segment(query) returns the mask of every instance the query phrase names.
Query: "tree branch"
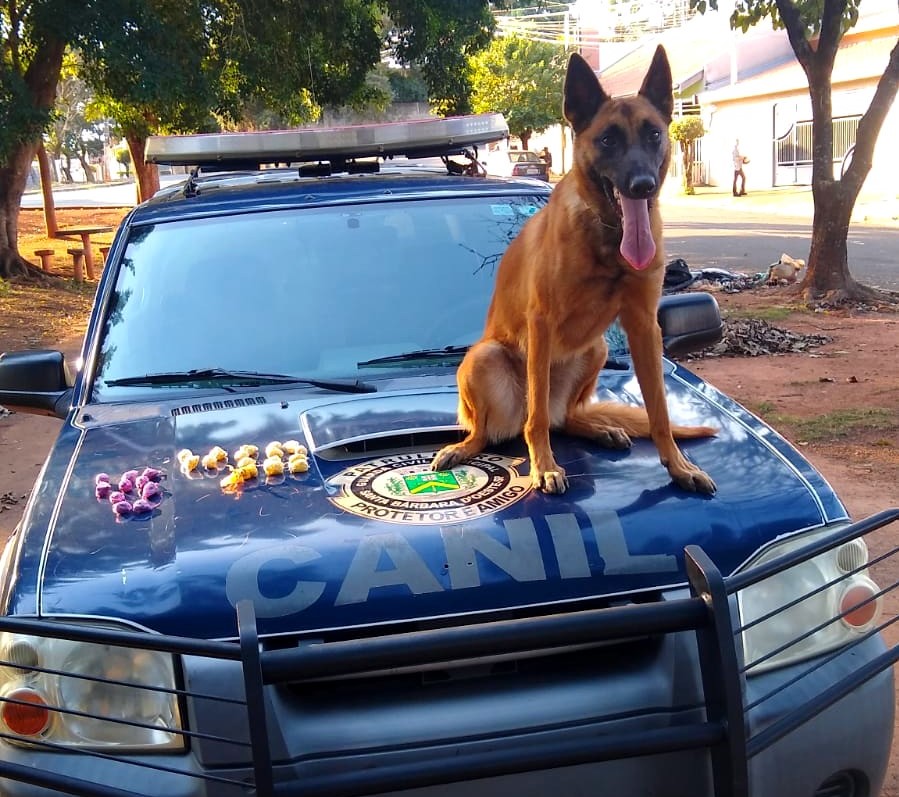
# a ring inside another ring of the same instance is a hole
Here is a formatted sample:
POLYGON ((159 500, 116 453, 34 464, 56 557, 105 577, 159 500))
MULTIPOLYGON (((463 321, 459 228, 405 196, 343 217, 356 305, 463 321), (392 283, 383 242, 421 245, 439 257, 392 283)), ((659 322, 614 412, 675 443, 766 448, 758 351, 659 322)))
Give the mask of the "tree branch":
POLYGON ((816 49, 816 59, 819 69, 827 69, 827 73, 831 75, 838 47, 842 37, 842 20, 847 4, 847 0, 825 0, 821 21, 821 26, 816 49))
POLYGON ((787 32, 790 43, 798 61, 808 77, 814 63, 814 52, 811 47, 807 35, 807 29, 802 19, 798 9, 791 0, 774 0, 782 21, 787 32))
POLYGON ((15 72, 21 73, 19 50, 19 39, 18 37, 20 20, 15 0, 10 0, 9 5, 9 49, 12 65, 15 72))
POLYGON ((854 149, 851 162, 842 179, 849 187, 856 187, 856 192, 860 189, 872 165, 874 148, 883 123, 899 90, 899 38, 891 52, 887 66, 878 82, 874 95, 866 111, 859 122, 854 149))
POLYGON ((49 112, 54 107, 56 100, 56 90, 60 77, 64 51, 66 46, 65 42, 57 38, 47 36, 41 43, 35 51, 23 76, 24 81, 28 88, 35 107, 49 112))

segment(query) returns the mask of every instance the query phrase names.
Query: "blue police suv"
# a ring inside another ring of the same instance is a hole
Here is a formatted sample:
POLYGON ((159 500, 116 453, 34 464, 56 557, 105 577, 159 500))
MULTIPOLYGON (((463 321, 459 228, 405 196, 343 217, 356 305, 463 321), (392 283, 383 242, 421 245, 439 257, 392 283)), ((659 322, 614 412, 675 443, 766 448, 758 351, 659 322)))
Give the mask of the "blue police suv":
MULTIPOLYGON (((456 367, 482 329, 499 259, 524 222, 545 204, 552 186, 537 180, 487 177, 477 151, 509 134, 501 115, 482 115, 371 126, 151 139, 148 160, 191 168, 185 179, 132 211, 116 234, 97 292, 79 364, 47 349, 0 356, 0 405, 64 419, 0 567, 0 793, 7 795, 373 795, 526 797, 530 795, 874 797, 883 784, 892 740, 896 649, 888 643, 892 509, 854 523, 826 481, 782 436, 677 361, 719 339, 722 324, 713 297, 698 292, 664 297, 657 313, 666 348, 664 370, 670 413, 676 423, 714 425, 717 437, 684 443, 685 452, 718 483, 715 496, 688 494, 672 485, 650 441, 616 452, 558 434, 552 444, 571 481, 561 497, 532 490, 523 440, 508 441, 449 471, 431 472, 433 452, 458 437, 456 367)), ((596 395, 634 404, 642 401, 625 341, 614 329, 596 395)))

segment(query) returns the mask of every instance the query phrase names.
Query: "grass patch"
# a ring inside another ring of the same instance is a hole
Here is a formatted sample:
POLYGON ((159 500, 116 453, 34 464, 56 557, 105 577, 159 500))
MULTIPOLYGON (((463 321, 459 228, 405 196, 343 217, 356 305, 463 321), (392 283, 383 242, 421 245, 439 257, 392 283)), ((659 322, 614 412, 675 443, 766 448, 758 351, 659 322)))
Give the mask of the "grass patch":
POLYGON ((772 418, 776 416, 776 407, 772 402, 765 401, 756 403, 751 406, 747 403, 747 407, 755 414, 767 418, 772 418))
POLYGON ((770 323, 784 320, 795 314, 802 312, 807 311, 802 305, 773 305, 764 307, 748 308, 737 310, 731 309, 726 312, 725 318, 740 319, 758 319, 766 321, 770 323))
POLYGON ((794 438, 806 442, 824 442, 846 438, 860 432, 882 431, 887 432, 894 431, 899 425, 899 419, 894 411, 886 408, 853 408, 838 410, 822 415, 805 418, 778 413, 770 403, 764 402, 756 407, 755 411, 769 423, 776 427, 788 426, 795 430, 794 438))

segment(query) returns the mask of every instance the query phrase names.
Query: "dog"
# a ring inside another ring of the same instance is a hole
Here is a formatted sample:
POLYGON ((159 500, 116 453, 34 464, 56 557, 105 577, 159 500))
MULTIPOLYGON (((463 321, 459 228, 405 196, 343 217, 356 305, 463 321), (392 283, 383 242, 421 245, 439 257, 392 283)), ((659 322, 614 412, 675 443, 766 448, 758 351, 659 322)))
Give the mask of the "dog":
POLYGON ((798 277, 798 273, 805 265, 805 261, 801 259, 795 259, 784 253, 776 263, 770 264, 766 278, 766 284, 770 286, 775 286, 784 282, 792 284, 796 282, 798 277))
POLYGON ((669 127, 673 106, 671 70, 664 49, 658 47, 637 96, 611 99, 584 58, 570 55, 563 90, 563 113, 574 130, 573 167, 554 189, 547 204, 528 220, 501 259, 482 338, 469 349, 458 370, 459 421, 468 435, 438 451, 431 463, 432 470, 447 470, 479 453, 488 445, 524 434, 529 454, 532 486, 547 493, 562 493, 569 487, 566 473, 552 455, 550 429, 590 439, 610 449, 628 449, 632 437, 651 437, 673 481, 686 490, 707 494, 716 492, 714 480, 684 457, 673 438, 707 437, 718 431, 709 427, 670 426, 662 370, 662 338, 656 315, 665 272, 662 248, 662 225, 657 199, 670 159, 669 127), (627 336, 646 409, 596 399, 596 383, 608 352, 603 334, 618 316, 627 336))

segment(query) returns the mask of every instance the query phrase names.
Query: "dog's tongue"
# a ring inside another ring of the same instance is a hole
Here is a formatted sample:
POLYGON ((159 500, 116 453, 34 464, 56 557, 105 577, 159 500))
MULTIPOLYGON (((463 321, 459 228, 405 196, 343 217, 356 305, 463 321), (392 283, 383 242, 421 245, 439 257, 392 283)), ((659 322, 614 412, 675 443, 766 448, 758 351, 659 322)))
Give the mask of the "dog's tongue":
POLYGON ((650 224, 648 205, 648 200, 633 200, 620 195, 619 199, 623 217, 623 235, 620 247, 621 254, 628 263, 636 269, 643 269, 647 267, 655 255, 656 247, 650 224))

